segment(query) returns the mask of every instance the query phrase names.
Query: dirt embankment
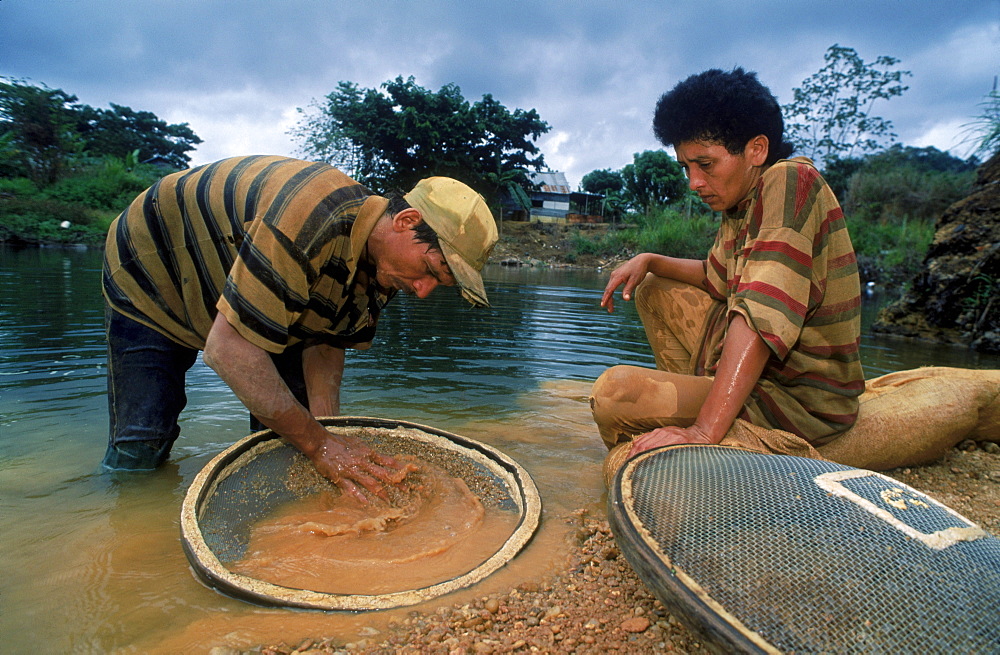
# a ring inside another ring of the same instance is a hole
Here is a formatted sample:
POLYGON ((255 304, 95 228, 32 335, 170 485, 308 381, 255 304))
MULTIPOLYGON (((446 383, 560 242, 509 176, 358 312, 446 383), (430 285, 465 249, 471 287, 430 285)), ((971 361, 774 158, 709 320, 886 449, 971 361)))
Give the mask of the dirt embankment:
POLYGON ((976 182, 969 196, 948 208, 937 221, 935 237, 925 258, 923 268, 903 297, 882 310, 872 330, 934 341, 964 345, 986 352, 1000 352, 1000 219, 1000 153, 979 168, 976 182))
POLYGON ((505 221, 500 227, 500 239, 490 259, 492 263, 510 266, 539 266, 592 268, 612 266, 629 257, 632 253, 622 252, 612 252, 600 254, 580 254, 575 244, 581 239, 596 241, 605 236, 614 227, 607 224, 578 224, 569 225, 505 221))

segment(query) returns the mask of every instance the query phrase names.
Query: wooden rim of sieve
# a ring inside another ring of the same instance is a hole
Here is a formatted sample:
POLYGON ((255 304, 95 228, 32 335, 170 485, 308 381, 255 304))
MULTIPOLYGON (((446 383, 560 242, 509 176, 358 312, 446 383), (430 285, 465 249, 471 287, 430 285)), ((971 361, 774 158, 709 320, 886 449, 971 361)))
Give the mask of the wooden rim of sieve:
POLYGON ((679 444, 648 450, 622 463, 618 462, 617 472, 613 471, 608 496, 609 524, 615 539, 626 559, 653 594, 673 614, 679 618, 708 644, 747 653, 765 655, 781 655, 779 651, 729 612, 685 570, 670 559, 650 532, 635 509, 642 496, 650 493, 648 489, 640 493, 633 486, 636 470, 650 459, 667 457, 685 450, 747 451, 728 446, 700 444, 679 444))
POLYGON ((207 544, 200 528, 199 518, 204 502, 214 494, 218 485, 230 472, 239 468, 232 466, 253 449, 255 458, 261 451, 254 446, 270 449, 266 442, 273 441, 275 448, 286 442, 272 430, 264 430, 245 437, 217 455, 196 475, 182 502, 180 525, 182 545, 195 573, 207 585, 227 595, 257 604, 321 610, 366 611, 409 606, 476 584, 506 564, 531 540, 540 522, 541 502, 536 486, 525 469, 499 450, 480 442, 435 428, 405 421, 365 417, 340 416, 317 419, 325 426, 346 427, 366 427, 386 429, 409 428, 424 434, 412 436, 482 465, 506 484, 519 511, 520 519, 513 532, 497 551, 475 568, 452 579, 417 589, 381 594, 338 594, 286 587, 229 571, 207 544))

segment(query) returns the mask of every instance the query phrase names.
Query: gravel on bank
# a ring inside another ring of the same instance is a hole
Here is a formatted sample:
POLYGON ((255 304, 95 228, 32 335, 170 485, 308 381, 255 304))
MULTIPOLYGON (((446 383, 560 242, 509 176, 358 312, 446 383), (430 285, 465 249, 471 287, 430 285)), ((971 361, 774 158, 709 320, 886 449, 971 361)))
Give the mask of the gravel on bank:
MULTIPOLYGON (((612 652, 639 653, 661 652, 695 654, 711 652, 648 592, 615 545, 606 517, 580 511, 564 518, 576 525, 564 566, 543 581, 525 581, 503 594, 482 597, 473 603, 442 607, 430 612, 412 611, 406 619, 390 624, 387 631, 363 630, 361 638, 348 641, 338 637, 318 636, 296 644, 273 644, 242 652, 267 655, 369 653, 394 653, 411 654, 568 653, 591 654, 612 652)), ((1000 534, 1000 445, 965 442, 934 465, 896 469, 885 473, 937 499, 994 534, 1000 534)), ((216 647, 211 655, 234 655, 242 651, 216 647)))

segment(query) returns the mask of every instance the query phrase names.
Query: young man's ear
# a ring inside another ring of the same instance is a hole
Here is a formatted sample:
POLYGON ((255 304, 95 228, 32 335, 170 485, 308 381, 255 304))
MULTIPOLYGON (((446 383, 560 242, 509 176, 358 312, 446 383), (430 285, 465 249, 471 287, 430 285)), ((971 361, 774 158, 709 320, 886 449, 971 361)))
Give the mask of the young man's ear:
POLYGON ((393 231, 400 232, 412 229, 422 222, 422 218, 420 212, 415 208, 410 207, 399 212, 393 217, 392 221, 393 231))
POLYGON ((756 136, 749 140, 745 148, 744 152, 747 162, 754 166, 763 166, 767 160, 769 152, 769 138, 762 134, 756 136))

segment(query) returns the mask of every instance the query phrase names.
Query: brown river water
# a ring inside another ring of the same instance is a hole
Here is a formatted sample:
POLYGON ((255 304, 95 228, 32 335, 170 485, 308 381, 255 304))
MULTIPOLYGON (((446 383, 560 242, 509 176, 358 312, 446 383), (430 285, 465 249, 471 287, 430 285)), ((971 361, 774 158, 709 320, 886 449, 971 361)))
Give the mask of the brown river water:
MULTIPOLYGON (((179 509, 191 480, 216 454, 249 433, 246 412, 227 388, 200 361, 189 374, 188 404, 169 463, 155 473, 107 473, 99 469, 107 431, 99 252, 34 248, 20 251, 0 247, 0 562, 0 651, 14 653, 200 653, 222 645, 240 648, 281 641, 296 643, 307 637, 337 636, 347 642, 383 629, 390 620, 404 618, 412 608, 362 613, 329 613, 259 607, 215 592, 196 579, 180 545, 179 509)), ((569 553, 570 514, 581 507, 600 511, 605 501, 600 467, 604 452, 585 402, 591 380, 615 363, 653 365, 632 307, 626 304, 610 317, 597 306, 606 276, 596 271, 527 271, 489 267, 485 279, 494 308, 473 311, 446 289, 421 302, 409 297, 396 299, 386 310, 375 346, 369 352, 349 354, 342 409, 345 414, 398 419, 435 427, 487 443, 520 463, 534 479, 543 503, 541 526, 528 546, 506 566, 473 587, 416 606, 424 612, 506 591, 522 582, 541 579, 569 553)), ((868 377, 925 364, 1000 369, 1000 360, 959 349, 864 336, 864 359, 868 377)), ((480 536, 503 532, 506 528, 485 513, 469 530, 480 536)), ((287 511, 311 522, 313 511, 337 504, 329 498, 287 511)), ((440 552, 431 535, 408 537, 428 553, 440 552)), ((427 522, 466 520, 475 515, 474 503, 458 519, 432 518, 427 522)), ((301 530, 302 521, 286 522, 280 530, 301 530)), ((870 298, 865 311, 872 314, 879 300, 870 298)), ((322 546, 303 558, 325 557, 322 546)), ((400 557, 402 546, 386 550, 400 557)))

